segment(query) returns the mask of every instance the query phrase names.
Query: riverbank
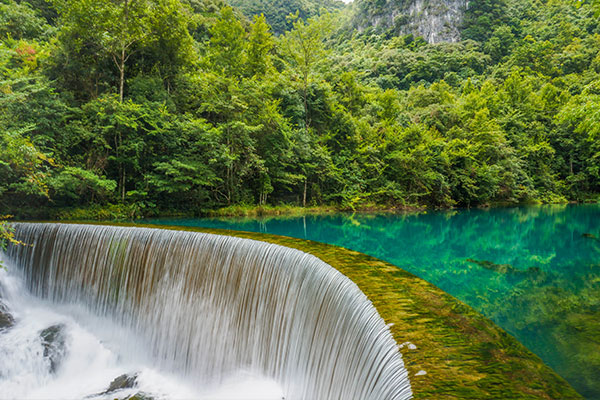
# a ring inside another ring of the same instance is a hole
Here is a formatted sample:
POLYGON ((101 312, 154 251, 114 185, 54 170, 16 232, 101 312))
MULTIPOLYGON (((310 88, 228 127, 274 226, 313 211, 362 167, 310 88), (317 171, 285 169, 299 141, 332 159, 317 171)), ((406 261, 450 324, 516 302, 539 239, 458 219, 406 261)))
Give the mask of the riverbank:
POLYGON ((250 206, 240 205, 221 208, 214 210, 209 210, 204 215, 208 217, 249 217, 272 216, 278 216, 282 215, 289 216, 296 216, 322 214, 327 214, 339 212, 371 212, 384 213, 417 212, 424 211, 428 208, 424 206, 401 206, 392 207, 384 205, 372 204, 366 204, 362 206, 353 208, 337 205, 300 207, 302 206, 287 205, 271 206, 272 205, 250 206))
POLYGON ((392 205, 388 204, 366 203, 349 206, 345 206, 340 204, 316 205, 304 207, 292 204, 266 205, 249 205, 241 204, 212 209, 189 209, 185 210, 171 209, 158 209, 142 204, 135 203, 129 204, 109 204, 101 205, 97 204, 84 207, 58 208, 42 207, 25 207, 15 210, 10 210, 10 214, 21 220, 66 220, 89 221, 111 221, 120 222, 133 221, 137 219, 163 217, 174 218, 210 217, 215 218, 240 217, 293 216, 328 214, 339 212, 374 213, 413 213, 464 208, 483 208, 514 207, 532 205, 600 203, 600 197, 587 197, 581 201, 568 201, 561 197, 550 199, 546 201, 530 201, 518 203, 499 202, 482 204, 471 207, 436 207, 414 204, 400 204, 392 205))
MULTIPOLYGON (((400 213, 405 212, 420 212, 429 209, 424 206, 396 206, 392 207, 388 205, 368 204, 352 208, 339 205, 301 206, 284 204, 282 205, 234 205, 215 209, 193 210, 184 211, 174 210, 149 211, 132 205, 112 205, 56 210, 51 210, 42 216, 32 215, 33 219, 77 220, 98 221, 119 221, 124 222, 146 217, 211 217, 215 218, 228 217, 253 217, 276 216, 294 216, 328 214, 340 212, 400 213)), ((28 219, 21 216, 20 219, 28 219)))
MULTIPOLYGON (((514 338, 477 312, 429 283, 390 264, 363 254, 327 244, 266 234, 210 229, 142 225, 153 228, 194 231, 234 236, 264 241, 298 249, 315 255, 353 280, 370 299, 388 324, 392 324, 391 330, 397 342, 402 345, 401 351, 411 379, 415 399, 578 399, 582 398, 566 382, 514 338)), ((142 226, 123 223, 118 226, 142 226)))

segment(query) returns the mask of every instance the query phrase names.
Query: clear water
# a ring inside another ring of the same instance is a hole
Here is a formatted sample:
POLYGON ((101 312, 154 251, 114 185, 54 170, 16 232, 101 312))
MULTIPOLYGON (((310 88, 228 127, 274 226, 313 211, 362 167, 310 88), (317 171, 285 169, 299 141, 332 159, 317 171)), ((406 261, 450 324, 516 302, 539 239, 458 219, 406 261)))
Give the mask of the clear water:
POLYGON ((338 214, 321 216, 261 218, 256 219, 164 219, 143 221, 149 223, 231 229, 277 234, 325 242, 359 251, 390 262, 427 280, 478 310, 516 337, 568 381, 588 399, 600 399, 600 205, 563 205, 438 212, 401 215, 338 214))

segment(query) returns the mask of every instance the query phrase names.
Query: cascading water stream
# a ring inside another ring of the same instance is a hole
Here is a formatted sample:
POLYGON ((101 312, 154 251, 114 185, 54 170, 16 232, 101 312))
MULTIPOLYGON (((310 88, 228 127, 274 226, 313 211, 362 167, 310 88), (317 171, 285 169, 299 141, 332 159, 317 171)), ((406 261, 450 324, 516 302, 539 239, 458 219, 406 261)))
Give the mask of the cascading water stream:
POLYGON ((76 304, 101 320, 107 320, 133 335, 130 351, 145 354, 158 370, 181 377, 197 387, 215 387, 242 372, 272 379, 280 385, 285 399, 407 399, 411 397, 410 384, 398 348, 387 327, 371 303, 352 281, 317 258, 297 250, 251 240, 198 233, 155 229, 79 225, 18 223, 14 225, 17 239, 32 246, 9 246, 6 257, 34 296, 59 307, 76 304))

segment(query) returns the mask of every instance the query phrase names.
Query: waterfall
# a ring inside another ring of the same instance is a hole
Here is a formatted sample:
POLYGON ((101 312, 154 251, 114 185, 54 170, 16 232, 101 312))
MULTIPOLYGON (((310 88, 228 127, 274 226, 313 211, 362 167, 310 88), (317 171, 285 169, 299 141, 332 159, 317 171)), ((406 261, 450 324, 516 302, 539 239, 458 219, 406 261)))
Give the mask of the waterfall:
POLYGON ((252 240, 193 232, 140 228, 62 224, 14 223, 16 239, 29 245, 9 245, 5 256, 14 266, 33 295, 58 305, 79 304, 98 317, 107 318, 134 333, 155 364, 162 370, 190 378, 199 385, 214 385, 241 371, 247 371, 271 378, 281 385, 286 400, 301 399, 408 399, 412 396, 409 382, 398 347, 387 327, 371 303, 355 284, 332 267, 315 257, 298 250, 252 240))

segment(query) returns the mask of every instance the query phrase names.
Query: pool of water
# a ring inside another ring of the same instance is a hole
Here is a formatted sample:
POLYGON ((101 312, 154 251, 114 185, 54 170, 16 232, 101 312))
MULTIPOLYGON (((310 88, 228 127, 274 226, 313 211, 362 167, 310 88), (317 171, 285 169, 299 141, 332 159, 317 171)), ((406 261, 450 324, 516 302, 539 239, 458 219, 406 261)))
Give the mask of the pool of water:
POLYGON ((481 312, 517 338, 562 376, 587 399, 600 399, 600 205, 562 205, 419 213, 399 215, 335 214, 298 217, 277 217, 242 219, 159 219, 142 221, 147 223, 231 229, 269 233, 319 241, 359 251, 390 262, 438 286, 481 312))

